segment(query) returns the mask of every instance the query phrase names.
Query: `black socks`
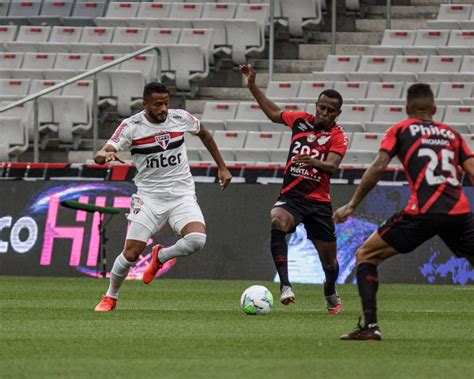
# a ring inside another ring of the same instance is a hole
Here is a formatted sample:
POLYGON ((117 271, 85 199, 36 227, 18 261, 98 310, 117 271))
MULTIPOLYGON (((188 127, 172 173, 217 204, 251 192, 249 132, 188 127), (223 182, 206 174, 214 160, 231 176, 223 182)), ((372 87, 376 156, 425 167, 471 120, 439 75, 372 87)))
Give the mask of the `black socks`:
POLYGON ((377 317, 376 296, 378 288, 378 274, 376 265, 369 263, 360 263, 357 268, 357 282, 360 296, 362 300, 362 306, 365 318, 365 327, 377 323, 377 317))
POLYGON ((324 266, 323 265, 323 269, 325 273, 325 278, 326 278, 324 286, 324 294, 325 296, 329 296, 335 294, 336 290, 335 289, 335 285, 338 277, 339 271, 339 266, 337 262, 336 267, 324 266))
POLYGON ((290 286, 288 274, 288 265, 287 261, 288 257, 288 245, 286 239, 286 232, 278 230, 273 229, 271 232, 271 251, 274 262, 278 273, 280 278, 281 286, 285 285, 290 286))

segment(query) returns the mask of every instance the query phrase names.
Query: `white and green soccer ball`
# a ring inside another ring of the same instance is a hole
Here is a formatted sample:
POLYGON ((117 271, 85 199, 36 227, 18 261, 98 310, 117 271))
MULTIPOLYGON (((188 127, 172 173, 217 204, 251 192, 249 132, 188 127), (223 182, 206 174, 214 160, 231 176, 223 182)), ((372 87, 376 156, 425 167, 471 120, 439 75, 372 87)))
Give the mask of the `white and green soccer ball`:
POLYGON ((243 293, 241 297, 241 307, 242 311, 248 315, 264 315, 268 314, 271 310, 273 306, 273 296, 271 292, 265 287, 260 285, 254 285, 247 288, 243 293))

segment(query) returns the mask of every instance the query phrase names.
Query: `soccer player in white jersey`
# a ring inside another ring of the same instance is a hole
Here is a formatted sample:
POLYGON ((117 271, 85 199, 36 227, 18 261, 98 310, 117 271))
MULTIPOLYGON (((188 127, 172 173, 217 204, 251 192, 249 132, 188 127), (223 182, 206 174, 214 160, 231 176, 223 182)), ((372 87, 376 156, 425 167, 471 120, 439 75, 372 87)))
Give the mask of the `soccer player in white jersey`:
POLYGON ((138 172, 134 180, 138 191, 132 198, 131 209, 128 217, 130 224, 124 251, 117 257, 111 270, 109 286, 105 296, 96 307, 96 311, 114 311, 120 288, 129 271, 143 251, 150 237, 159 231, 166 222, 182 237, 171 247, 153 246, 151 262, 144 272, 143 279, 145 284, 150 283, 164 263, 177 257, 190 255, 202 250, 206 241, 206 229, 203 215, 196 200, 194 183, 189 167, 184 140, 184 132, 188 132, 199 137, 216 162, 220 187, 223 191, 230 182, 232 177, 223 160, 212 136, 197 119, 185 110, 169 109, 169 92, 162 83, 150 83, 145 86, 143 96, 143 106, 144 110, 124 120, 107 143, 95 156, 95 163, 102 164, 114 161, 124 162, 116 153, 129 148, 138 172))

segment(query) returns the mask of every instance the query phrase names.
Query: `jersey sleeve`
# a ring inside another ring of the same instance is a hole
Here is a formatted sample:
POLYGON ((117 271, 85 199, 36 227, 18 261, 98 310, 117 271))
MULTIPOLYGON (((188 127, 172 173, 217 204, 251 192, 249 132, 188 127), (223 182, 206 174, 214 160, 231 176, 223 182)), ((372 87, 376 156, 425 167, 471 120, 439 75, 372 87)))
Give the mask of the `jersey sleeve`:
POLYGON ((337 154, 343 157, 346 153, 348 146, 348 139, 346 134, 342 131, 341 132, 336 134, 335 138, 332 141, 329 151, 337 154))
POLYGON ((464 161, 472 157, 474 157, 474 155, 464 139, 459 133, 458 135, 459 140, 460 138, 459 150, 458 154, 459 158, 459 165, 462 165, 464 161))
POLYGON ((112 136, 108 141, 107 144, 111 145, 118 151, 122 151, 129 148, 132 144, 133 138, 131 128, 126 121, 123 121, 116 130, 112 136))
POLYGON ((296 112, 292 111, 285 111, 281 113, 281 118, 284 123, 291 129, 293 129, 294 124, 296 120, 301 118, 305 118, 306 114, 305 112, 300 111, 296 112))
POLYGON ((397 135, 399 129, 397 125, 395 125, 390 128, 387 131, 382 139, 379 151, 384 151, 388 153, 392 159, 398 152, 399 146, 397 135))
POLYGON ((201 125, 199 119, 198 119, 190 113, 186 111, 183 111, 183 115, 185 124, 185 131, 190 133, 196 135, 198 134, 201 128, 201 125))

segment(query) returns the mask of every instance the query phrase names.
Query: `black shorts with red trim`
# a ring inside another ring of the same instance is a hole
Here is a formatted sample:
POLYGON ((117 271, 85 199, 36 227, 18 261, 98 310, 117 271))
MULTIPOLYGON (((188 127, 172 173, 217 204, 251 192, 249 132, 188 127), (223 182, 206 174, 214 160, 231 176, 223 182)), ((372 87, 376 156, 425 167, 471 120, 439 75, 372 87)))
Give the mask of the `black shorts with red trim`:
MULTIPOLYGON (((295 218, 295 225, 303 223, 307 232, 308 239, 313 240, 318 240, 328 242, 336 241, 335 225, 332 219, 333 211, 331 203, 314 201, 298 197, 283 196, 279 197, 273 207, 281 207, 290 213, 295 218)), ((293 233, 295 229, 288 232, 293 233)))
POLYGON ((470 257, 474 256, 474 218, 472 213, 457 215, 450 215, 446 214, 432 213, 417 215, 410 215, 404 212, 400 212, 387 219, 378 229, 379 236, 392 247, 400 253, 407 253, 412 251, 424 242, 437 235, 441 238, 457 257, 470 257))

